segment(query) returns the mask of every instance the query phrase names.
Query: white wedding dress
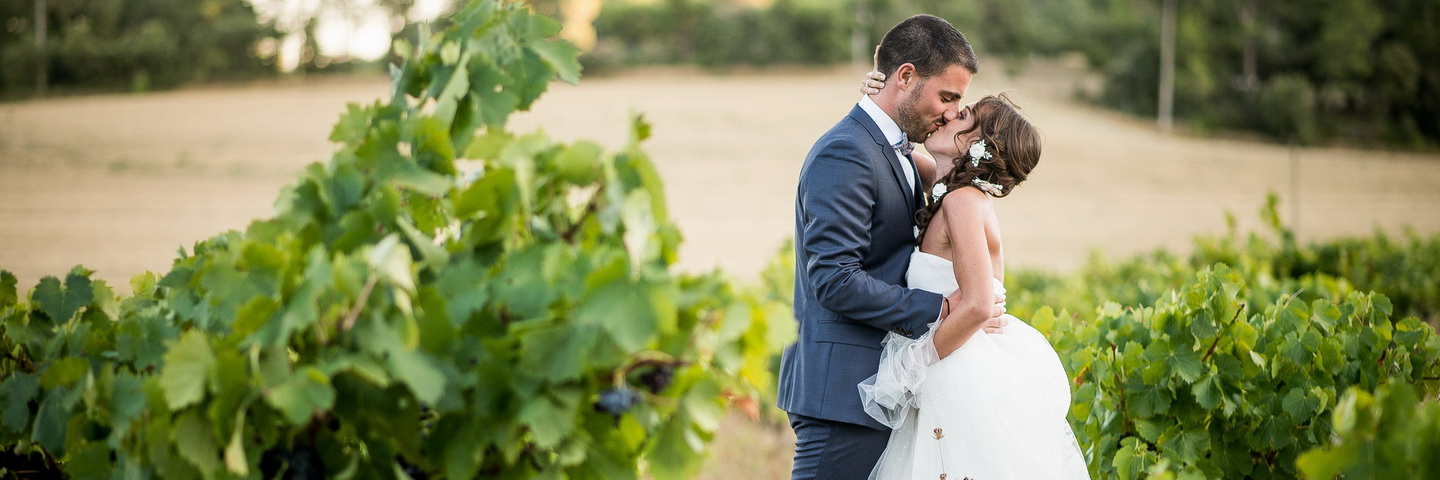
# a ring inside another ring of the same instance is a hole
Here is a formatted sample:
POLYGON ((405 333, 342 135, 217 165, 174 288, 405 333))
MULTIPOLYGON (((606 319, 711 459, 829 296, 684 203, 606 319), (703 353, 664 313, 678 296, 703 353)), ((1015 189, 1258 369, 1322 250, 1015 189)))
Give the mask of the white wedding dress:
MULTIPOLYGON (((978 332, 948 357, 938 361, 932 341, 934 326, 917 340, 891 333, 886 336, 879 373, 859 385, 867 413, 894 429, 884 454, 870 476, 874 479, 978 480, 1089 479, 1087 468, 1066 417, 1071 401, 1068 379, 1056 353, 1042 334, 1026 323, 1013 317, 1000 335, 978 332)), ((908 286, 946 295, 958 288, 949 260, 917 250, 912 256, 907 276, 908 286)), ((997 278, 996 291, 1004 290, 997 278)))

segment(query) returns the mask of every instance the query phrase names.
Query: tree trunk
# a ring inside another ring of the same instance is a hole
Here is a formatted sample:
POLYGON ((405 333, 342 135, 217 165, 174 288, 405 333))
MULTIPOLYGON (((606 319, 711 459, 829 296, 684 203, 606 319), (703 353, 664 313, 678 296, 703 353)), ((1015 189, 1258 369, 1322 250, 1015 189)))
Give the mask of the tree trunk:
POLYGON ((1235 0, 1235 7, 1242 27, 1242 76, 1239 80, 1238 85, 1242 91, 1253 92, 1259 88, 1257 61, 1257 52, 1256 37, 1257 31, 1255 10, 1256 6, 1255 0, 1235 0))
POLYGON ((1161 53, 1159 78, 1158 111, 1157 122, 1159 127, 1166 132, 1173 128, 1174 82, 1176 30, 1176 0, 1163 0, 1161 27, 1160 31, 1161 53))
POLYGON ((48 85, 48 73, 49 67, 47 41, 47 29, 48 25, 46 11, 47 11, 46 0, 35 0, 35 42, 37 50, 36 83, 36 95, 45 95, 48 85))
POLYGON ((855 25, 852 30, 851 37, 852 61, 857 66, 867 65, 873 63, 874 47, 869 40, 868 32, 873 20, 867 4, 869 0, 854 0, 855 25))

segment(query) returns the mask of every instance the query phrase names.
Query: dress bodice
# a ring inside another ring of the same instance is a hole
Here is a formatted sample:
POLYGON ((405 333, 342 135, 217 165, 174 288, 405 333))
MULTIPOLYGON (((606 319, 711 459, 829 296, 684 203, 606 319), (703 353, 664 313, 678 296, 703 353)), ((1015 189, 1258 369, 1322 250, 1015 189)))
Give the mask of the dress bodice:
MULTIPOLYGON (((958 289, 952 262, 942 257, 920 251, 916 249, 912 254, 910 263, 906 275, 907 284, 909 288, 924 290, 944 295, 948 295, 958 289)), ((998 279, 993 279, 996 292, 1004 292, 1003 283, 998 279)))
POLYGON ((958 285, 953 272, 952 262, 942 257, 920 251, 916 249, 912 254, 906 274, 907 287, 947 295, 957 289, 958 285))

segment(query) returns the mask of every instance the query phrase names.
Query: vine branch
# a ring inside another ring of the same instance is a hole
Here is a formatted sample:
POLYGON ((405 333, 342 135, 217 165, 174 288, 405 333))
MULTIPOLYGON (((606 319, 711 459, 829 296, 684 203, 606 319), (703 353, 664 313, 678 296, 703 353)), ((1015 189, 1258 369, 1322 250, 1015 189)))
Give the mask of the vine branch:
MULTIPOLYGON (((1206 353, 1202 356, 1201 361, 1203 363, 1214 353, 1219 341, 1224 336, 1220 334, 1217 334, 1214 340, 1208 349, 1206 353)), ((1230 320, 1225 326, 1227 328, 1235 323, 1238 317, 1243 312, 1246 305, 1244 302, 1240 302, 1238 306, 1237 310, 1230 320)))
POLYGON ((351 329, 354 323, 357 319, 373 290, 377 282, 377 275, 371 274, 356 300, 356 302, 337 327, 337 331, 342 332, 351 329))

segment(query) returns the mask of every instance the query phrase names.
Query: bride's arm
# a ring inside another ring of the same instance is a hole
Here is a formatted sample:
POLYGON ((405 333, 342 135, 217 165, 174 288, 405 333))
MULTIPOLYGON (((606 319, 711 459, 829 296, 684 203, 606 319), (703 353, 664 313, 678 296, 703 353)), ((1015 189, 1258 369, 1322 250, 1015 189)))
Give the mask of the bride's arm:
POLYGON ((928 196, 931 189, 935 182, 936 164, 935 160, 927 155, 916 151, 911 154, 922 182, 922 190, 928 196))
POLYGON ((993 265, 988 245, 985 226, 993 208, 992 200, 984 193, 975 188, 962 188, 945 196, 940 210, 946 221, 946 232, 950 238, 951 256, 954 272, 960 291, 960 299, 935 332, 934 341, 938 355, 943 358, 961 346, 982 327, 994 312, 995 304, 993 265))

